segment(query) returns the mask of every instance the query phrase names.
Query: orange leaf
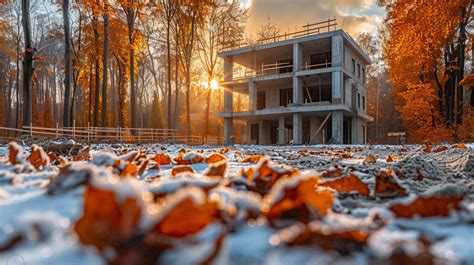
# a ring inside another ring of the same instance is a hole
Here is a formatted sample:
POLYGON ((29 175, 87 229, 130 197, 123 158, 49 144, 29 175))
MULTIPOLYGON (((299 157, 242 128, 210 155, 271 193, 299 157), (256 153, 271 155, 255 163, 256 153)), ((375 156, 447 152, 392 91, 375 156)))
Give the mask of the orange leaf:
POLYGON ((320 186, 329 187, 339 192, 350 192, 355 191, 361 195, 366 196, 368 196, 370 192, 368 185, 360 180, 357 176, 356 176, 352 174, 351 175, 340 178, 333 180, 324 182, 320 184, 320 186))
POLYGON ((9 161, 13 164, 20 164, 22 159, 23 153, 23 151, 21 147, 16 143, 13 142, 9 143, 9 161))
POLYGON ((262 212, 272 225, 274 225, 275 220, 288 219, 296 219, 302 222, 308 222, 315 218, 317 219, 326 215, 328 211, 332 206, 333 200, 332 193, 327 189, 315 189, 319 182, 319 175, 299 175, 301 176, 291 179, 285 179, 278 182, 264 199, 262 206, 262 212))
POLYGON ((209 163, 208 164, 212 163, 216 163, 221 161, 225 161, 226 159, 226 157, 222 155, 217 153, 214 153, 210 155, 205 159, 205 163, 209 163))
POLYGON ((289 246, 308 245, 316 245, 320 248, 326 250, 335 250, 344 255, 347 255, 354 251, 362 251, 368 240, 370 233, 362 230, 358 230, 354 228, 338 229, 333 228, 329 225, 321 224, 313 222, 304 226, 302 224, 298 224, 285 229, 280 230, 277 234, 272 236, 269 243, 276 244, 280 244, 282 243, 289 246))
POLYGON ((195 234, 203 229, 214 220, 218 218, 218 207, 217 203, 208 199, 206 193, 198 188, 190 187, 183 189, 176 194, 166 197, 166 203, 163 208, 163 215, 152 230, 152 233, 156 232, 161 235, 177 237, 186 237, 195 234))
POLYGON ((260 155, 250 155, 252 156, 248 156, 244 158, 241 162, 244 163, 258 163, 260 160, 261 159, 266 156, 260 155))
POLYGON ((136 232, 141 215, 141 209, 135 198, 127 198, 122 201, 117 201, 114 191, 100 189, 95 187, 89 186, 84 193, 84 199, 83 214, 73 227, 78 236, 82 244, 94 246, 101 251, 105 251, 107 247, 115 246, 119 243, 130 239, 136 232))
POLYGON ((211 164, 208 169, 204 175, 214 177, 224 177, 227 166, 227 162, 225 160, 220 162, 211 164))
POLYGON ((194 171, 191 167, 187 166, 183 166, 185 165, 181 166, 176 166, 172 169, 171 174, 173 176, 175 176, 181 173, 186 172, 194 173, 194 171))
POLYGON ((376 163, 376 159, 375 156, 371 155, 373 154, 368 154, 365 159, 364 161, 365 163, 374 164, 376 163))
POLYGON ((49 158, 48 156, 42 148, 36 145, 34 145, 33 144, 32 149, 30 156, 28 157, 28 161, 37 169, 43 168, 45 166, 49 163, 49 158))
POLYGON ((171 164, 172 161, 168 154, 160 153, 158 154, 157 154, 152 158, 160 165, 167 165, 171 164))
POLYGON ((427 217, 442 216, 449 216, 451 211, 460 209, 460 202, 462 201, 462 197, 419 197, 414 201, 407 205, 403 204, 396 204, 389 207, 390 210, 395 213, 396 217, 408 218, 412 218, 415 216, 427 217))
POLYGON ((375 181, 375 195, 382 198, 391 198, 399 196, 406 196, 407 194, 406 190, 398 184, 397 180, 396 179, 393 175, 391 170, 386 171, 381 171, 379 175, 376 176, 375 181))
POLYGON ((173 157, 174 162, 179 165, 186 165, 193 164, 202 163, 204 160, 203 156, 197 153, 193 152, 186 153, 180 152, 174 159, 173 157))

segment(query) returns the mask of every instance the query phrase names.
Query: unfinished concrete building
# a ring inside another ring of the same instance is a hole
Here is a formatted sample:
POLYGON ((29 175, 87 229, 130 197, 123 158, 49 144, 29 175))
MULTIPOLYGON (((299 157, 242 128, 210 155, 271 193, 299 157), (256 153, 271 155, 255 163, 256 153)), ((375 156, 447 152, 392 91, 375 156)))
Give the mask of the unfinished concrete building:
POLYGON ((371 117, 367 115, 366 68, 370 63, 370 59, 345 31, 335 29, 335 20, 329 21, 305 26, 303 31, 275 37, 269 40, 261 40, 260 44, 228 49, 220 52, 219 56, 224 59, 224 81, 220 83, 224 90, 224 112, 218 115, 224 119, 224 136, 226 144, 233 144, 233 121, 239 119, 248 122, 244 144, 324 144, 328 143, 339 144, 366 144, 367 122, 372 121, 371 117), (249 107, 244 111, 233 109, 235 93, 247 94, 249 98, 249 107))

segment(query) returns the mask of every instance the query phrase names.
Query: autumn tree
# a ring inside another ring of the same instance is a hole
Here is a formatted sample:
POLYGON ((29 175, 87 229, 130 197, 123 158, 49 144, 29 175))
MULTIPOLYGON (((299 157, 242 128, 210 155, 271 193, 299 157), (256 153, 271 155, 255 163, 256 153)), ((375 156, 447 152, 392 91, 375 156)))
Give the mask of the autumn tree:
POLYGON ((217 55, 222 46, 235 44, 243 37, 244 29, 244 24, 248 17, 247 10, 241 7, 240 1, 233 1, 213 0, 209 11, 205 19, 206 26, 201 28, 198 32, 197 39, 200 62, 206 74, 207 89, 206 94, 205 128, 205 134, 209 135, 209 128, 211 101, 213 86, 217 86, 216 82, 220 80, 219 75, 222 69, 222 64, 217 55))
POLYGON ((466 25, 472 21, 472 1, 468 0, 444 1, 430 2, 401 0, 403 1, 379 1, 387 9, 387 18, 384 24, 385 57, 389 68, 389 78, 394 87, 395 101, 410 135, 410 139, 415 142, 428 138, 429 141, 456 140, 467 136, 465 131, 461 130, 463 98, 463 88, 457 84, 462 78, 465 69, 464 60, 466 45, 465 31, 466 25))
POLYGON ((146 5, 142 1, 134 0, 118 0, 117 3, 119 5, 126 22, 128 35, 129 46, 130 80, 130 98, 131 120, 131 127, 136 128, 138 123, 137 122, 137 107, 136 84, 135 80, 136 46, 136 39, 138 34, 136 26, 137 20, 143 13, 143 11, 146 5))

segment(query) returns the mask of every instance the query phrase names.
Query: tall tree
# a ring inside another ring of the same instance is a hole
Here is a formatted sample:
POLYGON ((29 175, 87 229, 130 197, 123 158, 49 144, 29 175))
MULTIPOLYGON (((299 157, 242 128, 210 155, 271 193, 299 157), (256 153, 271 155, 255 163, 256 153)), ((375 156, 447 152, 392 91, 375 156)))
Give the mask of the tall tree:
POLYGON ((109 13, 108 15, 109 7, 108 0, 104 0, 103 24, 104 32, 103 57, 102 55, 103 62, 102 69, 103 69, 102 90, 102 127, 107 127, 107 93, 108 71, 109 49, 109 13))
POLYGON ((23 126, 30 126, 32 121, 32 97, 31 92, 32 78, 34 71, 33 65, 34 55, 34 50, 32 44, 31 31, 30 8, 30 0, 21 0, 22 8, 22 20, 24 39, 24 43, 25 51, 24 49, 23 70, 23 126))
POLYGON ((63 127, 71 127, 71 119, 70 121, 71 115, 70 110, 71 96, 71 88, 72 66, 71 43, 70 23, 69 6, 69 0, 63 0, 62 4, 63 20, 64 31, 65 45, 65 55, 64 59, 65 67, 65 74, 64 85, 65 89, 64 92, 63 115, 63 127))
POLYGON ((131 121, 131 127, 136 128, 138 123, 137 116, 137 98, 135 76, 135 65, 136 61, 135 57, 136 47, 135 49, 136 27, 136 23, 138 18, 142 13, 143 9, 146 5, 142 2, 137 0, 121 0, 117 1, 121 8, 125 17, 127 27, 129 46, 129 57, 130 85, 130 99, 131 121))

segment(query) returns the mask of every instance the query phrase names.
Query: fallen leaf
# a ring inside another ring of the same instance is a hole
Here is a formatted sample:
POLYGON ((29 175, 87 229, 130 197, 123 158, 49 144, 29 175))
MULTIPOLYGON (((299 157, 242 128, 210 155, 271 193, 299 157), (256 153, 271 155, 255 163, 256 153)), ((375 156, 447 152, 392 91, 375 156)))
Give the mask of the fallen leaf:
POLYGON ((227 162, 224 160, 217 163, 210 164, 207 170, 204 174, 205 176, 216 177, 224 177, 227 167, 227 162))
POLYGON ((218 162, 227 160, 226 157, 218 153, 214 153, 205 158, 205 163, 212 164, 212 163, 216 163, 218 162))
POLYGON ((375 177, 375 196, 382 198, 391 198, 401 196, 406 196, 407 194, 406 190, 399 184, 397 180, 394 176, 392 170, 382 171, 375 177))
POLYGON ((408 204, 394 204, 388 208, 398 217, 405 218, 412 218, 415 216, 425 217, 444 216, 449 216, 452 210, 460 210, 461 206, 462 197, 440 197, 435 196, 431 197, 418 197, 412 202, 408 204))
POLYGON ((176 176, 181 173, 187 172, 194 173, 194 171, 192 167, 181 165, 183 166, 176 166, 172 168, 171 174, 172 176, 176 176))
POLYGON ((161 235, 176 237, 186 237, 194 234, 202 230, 210 223, 218 218, 219 214, 217 202, 210 200, 205 192, 198 188, 193 187, 189 187, 180 190, 178 193, 167 196, 165 205, 163 207, 162 214, 151 232, 161 235))
POLYGON ((374 164, 376 163, 376 159, 374 155, 370 154, 368 154, 364 160, 365 163, 374 164))
POLYGON ((160 165, 167 165, 171 164, 172 161, 168 154, 162 153, 157 153, 153 158, 153 160, 157 162, 159 166, 160 165))
POLYGON ((348 255, 355 251, 362 251, 366 245, 370 234, 369 232, 352 228, 340 228, 336 229, 326 224, 322 224, 314 222, 306 225, 302 224, 297 224, 285 229, 279 231, 271 237, 270 242, 275 245, 283 244, 289 246, 299 246, 303 245, 308 246, 315 246, 328 251, 336 251, 343 255, 348 255))
POLYGON ((200 154, 199 153, 191 152, 186 153, 180 152, 173 160, 176 164, 181 165, 186 165, 202 163, 204 161, 204 157, 200 154))
POLYGON ((112 247, 116 246, 120 243, 128 240, 136 233, 141 215, 141 210, 140 205, 135 198, 129 197, 122 200, 118 201, 114 191, 101 189, 89 185, 84 194, 84 199, 83 214, 75 224, 74 229, 81 243, 87 245, 92 245, 101 251, 105 251, 108 247, 112 247))
POLYGON ((348 175, 350 176, 345 176, 341 178, 338 178, 334 180, 326 181, 320 184, 319 186, 328 187, 333 189, 339 192, 352 192, 354 191, 363 196, 368 196, 370 192, 370 190, 367 184, 363 182, 356 176, 352 174, 348 175))
POLYGON ((13 165, 19 164, 23 162, 23 150, 21 146, 14 142, 10 142, 8 146, 9 146, 9 160, 13 165))
POLYGON ((37 145, 32 145, 32 150, 30 155, 28 158, 28 160, 32 166, 33 165, 36 169, 40 169, 47 165, 49 162, 49 158, 45 151, 40 147, 37 145))
POLYGON ((258 163, 260 160, 261 159, 265 157, 264 155, 250 155, 252 156, 248 156, 241 160, 242 163, 258 163))
POLYGON ((318 175, 301 175, 295 178, 289 178, 281 180, 274 186, 268 195, 264 198, 261 210, 264 217, 265 216, 272 226, 276 225, 275 221, 287 219, 291 219, 306 223, 312 220, 321 218, 327 214, 328 210, 332 207, 333 201, 332 192, 328 189, 322 188, 316 189, 320 179, 318 175))

